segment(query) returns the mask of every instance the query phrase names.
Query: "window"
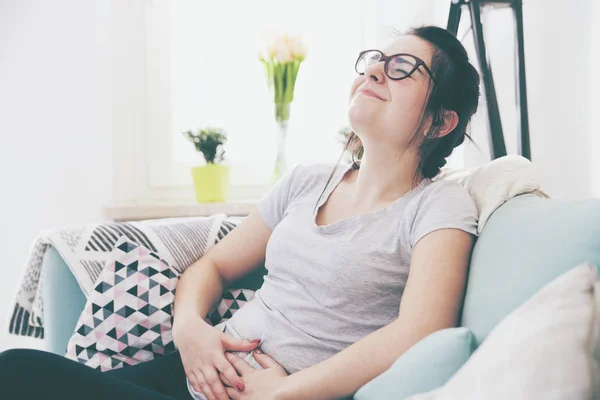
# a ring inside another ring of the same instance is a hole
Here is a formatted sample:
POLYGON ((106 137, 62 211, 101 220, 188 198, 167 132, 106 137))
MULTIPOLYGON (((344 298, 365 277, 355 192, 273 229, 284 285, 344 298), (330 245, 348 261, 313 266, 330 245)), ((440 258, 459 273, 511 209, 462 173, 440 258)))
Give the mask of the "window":
POLYGON ((298 1, 282 0, 257 0, 250 2, 217 2, 181 0, 170 2, 152 2, 147 9, 147 125, 149 140, 148 181, 153 186, 162 187, 191 185, 189 167, 203 160, 182 136, 181 132, 210 125, 223 127, 230 136, 226 148, 226 160, 232 166, 230 186, 255 186, 264 191, 264 186, 269 184, 276 151, 276 131, 272 96, 268 90, 263 66, 257 59, 263 33, 267 30, 286 32, 301 32, 308 47, 308 54, 298 76, 289 127, 287 152, 291 165, 302 162, 337 161, 342 149, 338 132, 347 122, 346 110, 349 90, 355 76, 354 62, 358 53, 364 46, 365 0, 305 1, 300 8, 298 1))
MULTIPOLYGON (((181 131, 212 125, 224 128, 229 134, 225 160, 232 166, 229 199, 233 201, 260 197, 268 189, 276 151, 276 130, 272 97, 267 88, 263 66, 257 58, 263 31, 301 32, 308 47, 308 56, 301 68, 292 105, 287 152, 291 166, 300 162, 337 161, 343 149, 338 132, 347 122, 347 99, 354 76, 354 63, 359 50, 386 45, 392 30, 428 23, 445 24, 449 2, 439 0, 397 2, 389 0, 341 0, 293 2, 289 0, 266 0, 223 2, 180 0, 140 0, 133 2, 113 2, 113 118, 115 186, 114 191, 115 203, 130 205, 190 202, 194 198, 190 167, 202 163, 202 158, 182 136, 181 131)), ((448 167, 462 167, 473 149, 461 145, 449 160, 448 167)), ((474 124, 473 135, 479 146, 485 148, 481 140, 484 124, 474 124)), ((465 44, 471 44, 468 35, 465 44)))

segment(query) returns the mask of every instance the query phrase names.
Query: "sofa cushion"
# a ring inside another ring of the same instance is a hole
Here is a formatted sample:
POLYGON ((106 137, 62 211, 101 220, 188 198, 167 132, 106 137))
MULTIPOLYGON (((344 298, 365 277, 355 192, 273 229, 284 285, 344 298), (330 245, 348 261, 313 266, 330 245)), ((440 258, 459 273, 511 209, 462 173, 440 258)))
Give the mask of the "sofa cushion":
MULTIPOLYGON (((105 371, 147 361, 174 351, 175 347, 172 336, 172 309, 175 291, 180 273, 159 255, 143 246, 132 242, 127 237, 122 237, 116 243, 109 260, 94 284, 94 289, 88 298, 67 346, 67 357, 91 367, 105 371)), ((254 297, 254 290, 229 288, 224 291, 218 305, 209 312, 206 321, 215 325, 227 320, 238 310, 254 297)))
POLYGON ((112 259, 108 261, 94 285, 67 347, 67 357, 103 371, 147 361, 175 350, 171 332, 172 320, 172 306, 179 273, 157 254, 142 246, 133 243, 123 236, 116 243, 111 255, 112 259))
MULTIPOLYGON (((472 399, 500 400, 511 399, 542 399, 565 400, 594 398, 594 387, 597 371, 592 355, 598 344, 599 313, 600 299, 599 293, 600 283, 597 279, 597 267, 589 263, 584 263, 563 274, 548 284, 499 323, 463 367, 432 397, 436 400, 472 399)), ((410 400, 430 399, 432 394, 416 396, 410 400)))
POLYGON ((474 350, 474 335, 467 328, 450 328, 435 332, 420 341, 408 350, 385 372, 362 387, 355 395, 354 400, 401 400, 408 396, 437 388, 441 386, 454 375, 469 358, 474 350))
POLYGON ((573 201, 562 201, 529 195, 516 196, 497 210, 492 216, 478 239, 473 251, 462 314, 461 326, 467 327, 475 334, 478 345, 500 321, 545 285, 574 266, 587 261, 600 265, 600 199, 573 201))

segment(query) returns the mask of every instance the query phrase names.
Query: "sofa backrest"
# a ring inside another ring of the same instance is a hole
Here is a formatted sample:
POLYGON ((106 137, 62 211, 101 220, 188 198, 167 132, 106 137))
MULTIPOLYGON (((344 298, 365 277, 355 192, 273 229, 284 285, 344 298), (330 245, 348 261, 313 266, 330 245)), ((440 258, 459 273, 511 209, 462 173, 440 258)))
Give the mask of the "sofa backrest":
POLYGON ((479 345, 502 319, 528 299, 547 283, 573 267, 585 261, 591 261, 600 267, 600 199, 591 199, 576 201, 562 201, 529 195, 522 195, 512 199, 496 210, 485 226, 473 250, 460 325, 472 329, 479 345))

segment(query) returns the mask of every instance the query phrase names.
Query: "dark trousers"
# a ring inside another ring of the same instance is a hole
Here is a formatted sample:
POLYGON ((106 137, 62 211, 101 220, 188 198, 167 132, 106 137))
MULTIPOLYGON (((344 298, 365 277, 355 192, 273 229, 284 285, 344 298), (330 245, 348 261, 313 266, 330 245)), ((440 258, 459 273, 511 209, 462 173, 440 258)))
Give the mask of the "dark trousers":
POLYGON ((97 399, 124 400, 157 400, 192 399, 187 389, 185 372, 178 352, 157 358, 148 362, 106 372, 101 372, 56 354, 37 350, 25 349, 12 349, 0 353, 0 400, 55 399, 65 400, 78 399, 93 400, 97 399))

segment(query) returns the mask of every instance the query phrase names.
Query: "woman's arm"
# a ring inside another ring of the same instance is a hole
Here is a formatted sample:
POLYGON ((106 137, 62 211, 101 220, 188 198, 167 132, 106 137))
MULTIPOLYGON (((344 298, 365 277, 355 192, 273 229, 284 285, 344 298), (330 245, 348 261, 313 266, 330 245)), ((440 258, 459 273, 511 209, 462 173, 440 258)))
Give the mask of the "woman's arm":
POLYGON ((361 387, 389 368, 399 356, 424 337, 438 330, 455 326, 457 322, 466 280, 466 274, 473 243, 473 237, 464 231, 455 229, 441 229, 424 236, 413 249, 409 275, 400 306, 398 318, 393 322, 367 336, 330 358, 311 367, 284 378, 284 383, 277 397, 283 399, 306 400, 335 399, 343 398, 353 394, 361 387))
POLYGON ((175 325, 187 315, 204 318, 222 294, 223 288, 257 268, 264 262, 267 243, 271 234, 270 228, 265 223, 257 211, 253 211, 239 226, 233 230, 199 260, 186 269, 178 283, 174 303, 174 321, 175 325))
POLYGON ((225 400, 229 398, 218 375, 221 374, 240 391, 244 390, 243 382, 225 356, 225 350, 250 351, 257 347, 259 341, 239 340, 216 330, 204 319, 211 308, 221 296, 223 288, 259 266, 265 257, 266 246, 272 231, 265 223, 257 211, 255 211, 198 261, 188 268, 182 276, 177 286, 174 305, 173 339, 179 350, 186 375, 194 390, 205 395, 210 400, 225 400))

